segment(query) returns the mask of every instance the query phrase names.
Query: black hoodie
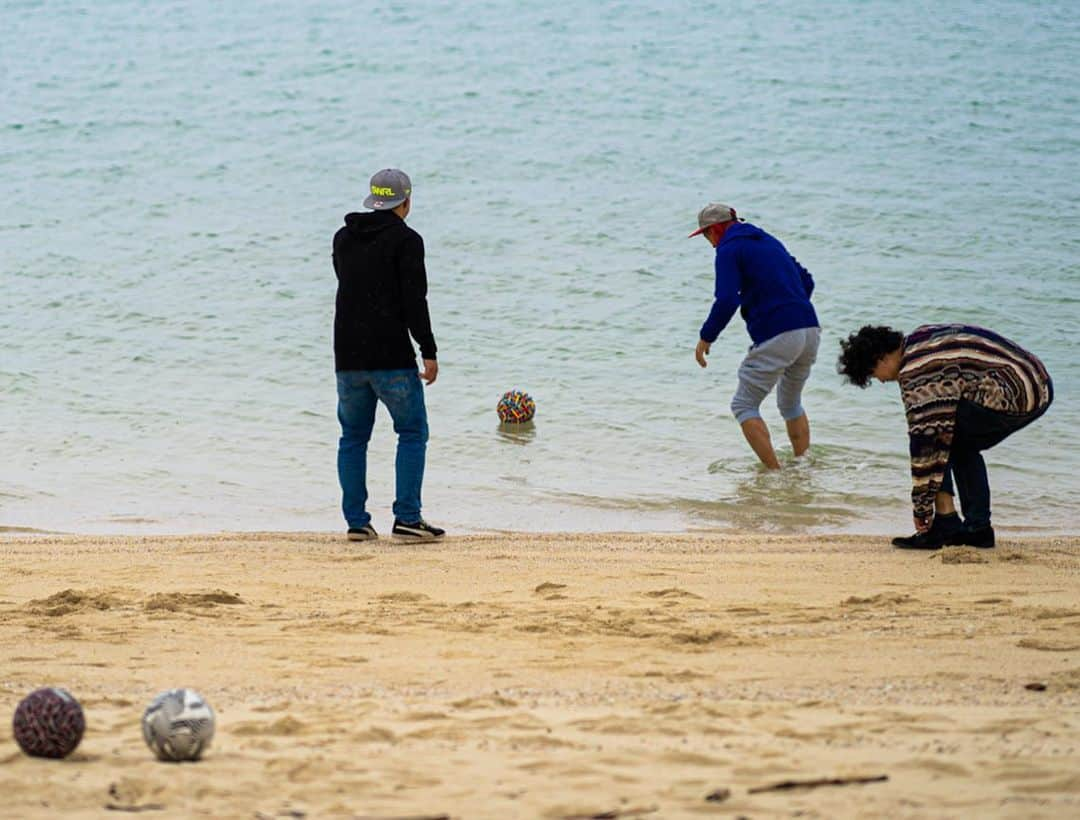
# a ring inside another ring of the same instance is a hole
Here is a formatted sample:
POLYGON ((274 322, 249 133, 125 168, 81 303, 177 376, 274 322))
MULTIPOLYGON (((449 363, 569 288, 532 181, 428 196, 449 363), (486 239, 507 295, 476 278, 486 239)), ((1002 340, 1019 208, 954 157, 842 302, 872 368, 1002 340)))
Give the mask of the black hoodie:
POLYGON ((427 288, 423 239, 392 211, 363 212, 345 215, 345 226, 338 230, 333 239, 333 263, 338 282, 334 331, 335 370, 383 370, 416 368, 415 353, 409 338, 410 333, 419 345, 422 359, 436 359, 436 350, 426 298, 427 288))

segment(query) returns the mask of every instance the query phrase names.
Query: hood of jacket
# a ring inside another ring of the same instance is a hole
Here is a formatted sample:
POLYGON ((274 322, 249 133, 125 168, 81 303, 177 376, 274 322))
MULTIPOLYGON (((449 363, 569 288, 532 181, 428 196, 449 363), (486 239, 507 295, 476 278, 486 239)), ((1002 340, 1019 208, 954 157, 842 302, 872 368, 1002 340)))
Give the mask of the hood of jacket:
POLYGON ((766 234, 763 230, 752 224, 747 222, 739 222, 727 229, 717 247, 723 246, 729 242, 747 239, 756 240, 761 238, 766 234))
POLYGON ((390 227, 403 225, 403 221, 399 216, 391 211, 371 211, 369 212, 353 212, 346 214, 344 218, 345 226, 350 234, 358 238, 373 236, 390 227))

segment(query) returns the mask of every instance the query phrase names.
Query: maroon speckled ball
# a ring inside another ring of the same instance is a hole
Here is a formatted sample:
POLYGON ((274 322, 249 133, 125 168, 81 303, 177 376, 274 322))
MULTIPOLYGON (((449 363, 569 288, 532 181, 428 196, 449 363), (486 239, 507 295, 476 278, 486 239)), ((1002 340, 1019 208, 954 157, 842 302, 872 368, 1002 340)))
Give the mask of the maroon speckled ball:
POLYGON ((34 691, 21 701, 15 711, 13 722, 13 734, 20 748, 28 755, 51 758, 64 758, 76 748, 81 740, 85 729, 85 721, 81 706, 66 690, 58 688, 42 688, 34 691))

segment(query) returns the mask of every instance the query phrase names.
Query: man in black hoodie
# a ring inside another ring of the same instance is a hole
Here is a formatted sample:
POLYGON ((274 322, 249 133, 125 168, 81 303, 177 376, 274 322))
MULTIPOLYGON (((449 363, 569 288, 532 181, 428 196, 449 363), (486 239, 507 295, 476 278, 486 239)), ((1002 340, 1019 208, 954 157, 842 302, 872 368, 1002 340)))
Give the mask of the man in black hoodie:
POLYGON ((425 402, 410 335, 418 342, 423 363, 422 379, 430 386, 439 374, 426 296, 427 290, 423 239, 404 223, 411 209, 411 181, 403 171, 387 168, 372 176, 369 195, 363 202, 369 213, 349 213, 333 240, 333 264, 338 281, 334 334, 339 419, 342 428, 337 463, 349 540, 363 541, 378 538, 366 508, 367 496, 366 479, 367 449, 379 400, 388 407, 398 437, 393 535, 399 539, 429 540, 443 537, 445 531, 429 524, 421 517, 421 496, 428 430, 425 402))

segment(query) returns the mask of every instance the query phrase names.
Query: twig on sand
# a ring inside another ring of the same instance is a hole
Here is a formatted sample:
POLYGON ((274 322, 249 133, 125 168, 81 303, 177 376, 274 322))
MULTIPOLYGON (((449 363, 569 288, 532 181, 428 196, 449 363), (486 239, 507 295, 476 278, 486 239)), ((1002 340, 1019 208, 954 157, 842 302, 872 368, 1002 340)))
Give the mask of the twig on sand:
POLYGON ((399 816, 373 816, 369 815, 359 816, 354 816, 351 820, 452 820, 449 814, 438 814, 436 815, 421 815, 399 816))
POLYGON ((637 808, 619 809, 589 814, 577 814, 564 816, 561 820, 617 820, 621 818, 637 817, 659 811, 658 807, 654 806, 646 808, 637 808))
POLYGON ((852 785, 856 783, 880 783, 889 779, 889 775, 873 775, 869 777, 824 777, 813 780, 783 780, 778 783, 772 783, 768 785, 760 785, 747 791, 754 795, 763 792, 788 792, 794 789, 818 789, 824 785, 852 785))
POLYGON ((133 804, 127 804, 107 803, 103 806, 106 810, 124 812, 132 812, 130 813, 149 811, 160 811, 165 809, 165 805, 158 803, 150 803, 137 805, 133 804))
POLYGON ((827 786, 841 786, 889 781, 889 775, 873 775, 875 776, 855 777, 823 778, 804 780, 790 780, 764 786, 755 787, 748 790, 750 794, 774 791, 784 791, 800 789, 810 789, 827 786))

